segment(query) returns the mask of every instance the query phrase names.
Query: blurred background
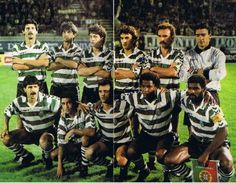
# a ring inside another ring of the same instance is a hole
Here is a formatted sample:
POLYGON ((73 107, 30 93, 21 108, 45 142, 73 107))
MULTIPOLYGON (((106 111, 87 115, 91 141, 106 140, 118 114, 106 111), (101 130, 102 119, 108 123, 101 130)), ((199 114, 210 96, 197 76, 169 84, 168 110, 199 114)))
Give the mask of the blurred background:
POLYGON ((157 26, 160 22, 167 21, 173 24, 176 28, 177 37, 175 41, 175 47, 184 50, 189 49, 195 45, 194 38, 194 26, 201 21, 208 23, 211 28, 213 37, 212 42, 213 45, 221 49, 227 56, 227 62, 235 62, 236 60, 236 0, 127 0, 115 0, 115 12, 116 48, 119 47, 119 43, 118 32, 120 25, 125 24, 131 25, 135 27, 139 30, 141 38, 140 41, 140 49, 146 50, 151 49, 157 46, 157 42, 155 32, 157 26))
POLYGON ((72 21, 78 26, 79 30, 79 34, 77 37, 76 42, 79 42, 82 48, 88 47, 88 33, 87 29, 91 24, 98 23, 104 26, 108 32, 107 43, 108 47, 112 47, 113 31, 113 0, 58 0, 54 1, 50 0, 0 0, 0 54, 11 50, 13 43, 19 42, 23 40, 23 36, 21 36, 22 28, 22 24, 24 20, 28 18, 32 18, 36 20, 39 25, 39 40, 42 41, 48 42, 50 46, 55 46, 61 39, 60 31, 59 29, 62 22, 68 20, 72 21))

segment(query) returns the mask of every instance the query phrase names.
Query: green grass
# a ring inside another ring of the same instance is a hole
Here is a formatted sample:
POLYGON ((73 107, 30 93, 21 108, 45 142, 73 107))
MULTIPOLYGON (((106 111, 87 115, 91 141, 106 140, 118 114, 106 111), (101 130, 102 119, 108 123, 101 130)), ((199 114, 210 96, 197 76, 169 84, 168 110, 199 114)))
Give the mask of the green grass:
MULTIPOLYGON (((98 166, 93 166, 95 165, 89 167, 89 176, 85 179, 79 178, 79 172, 77 171, 75 163, 69 163, 65 165, 65 169, 67 170, 68 174, 61 179, 56 179, 56 170, 57 162, 54 162, 54 168, 51 170, 45 170, 43 164, 39 161, 41 158, 41 152, 40 148, 34 145, 28 145, 24 147, 34 154, 36 158, 33 165, 29 167, 21 169, 17 169, 17 163, 13 163, 14 154, 9 150, 0 142, 0 182, 13 182, 18 181, 23 182, 31 182, 35 181, 40 182, 42 181, 47 182, 56 182, 62 181, 73 182, 77 181, 84 182, 96 182, 113 181, 103 178, 105 177, 106 167, 98 166)), ((236 118, 235 114, 236 108, 236 64, 227 64, 227 76, 222 82, 222 91, 220 92, 221 106, 224 112, 229 128, 229 138, 231 142, 231 151, 233 155, 234 159, 236 159, 236 138, 233 131, 236 131, 236 118)), ((6 106, 14 99, 16 94, 17 74, 8 67, 3 67, 3 65, 0 69, 0 109, 1 113, 0 118, 1 123, 0 128, 1 132, 3 128, 3 111, 6 106)), ((148 176, 147 181, 158 182, 162 182, 163 178, 163 170, 161 165, 157 164, 157 170, 154 171, 148 176)), ((180 122, 179 131, 181 142, 184 142, 188 137, 188 133, 186 127, 182 125, 183 113, 181 112, 180 118, 180 122)), ((136 178, 136 174, 131 170, 134 164, 131 164, 129 174, 129 181, 134 181, 136 178)), ((14 129, 16 125, 16 119, 12 118, 10 125, 10 129, 14 129)), ((118 168, 116 168, 115 173, 114 179, 115 181, 119 172, 118 168)), ((48 86, 50 89, 50 73, 48 73, 48 86)), ((177 178, 173 178, 172 182, 173 181, 181 181, 177 178)), ((236 181, 235 175, 230 181, 236 181)), ((185 84, 182 84, 182 88, 184 88, 185 84)), ((81 79, 79 84, 82 84, 81 79)), ((147 157, 145 154, 145 160, 147 157)))

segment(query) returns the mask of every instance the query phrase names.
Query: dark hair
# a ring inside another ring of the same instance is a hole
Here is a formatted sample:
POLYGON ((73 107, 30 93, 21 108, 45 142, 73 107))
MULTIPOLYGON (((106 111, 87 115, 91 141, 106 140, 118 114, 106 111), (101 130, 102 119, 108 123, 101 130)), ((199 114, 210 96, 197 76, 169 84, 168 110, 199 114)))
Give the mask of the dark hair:
POLYGON ((100 86, 110 85, 109 98, 108 103, 111 104, 113 103, 113 84, 111 79, 104 79, 100 81, 99 80, 98 86, 98 90, 100 86))
POLYGON ((71 31, 75 34, 77 34, 78 30, 75 24, 71 21, 66 21, 62 23, 60 27, 61 34, 62 33, 64 32, 62 31, 71 31))
POLYGON ((37 31, 38 31, 38 26, 37 22, 33 19, 26 19, 23 23, 22 30, 24 30, 26 25, 29 24, 34 24, 37 31))
POLYGON ((61 93, 60 96, 61 100, 63 98, 69 98, 72 104, 72 106, 73 110, 77 110, 78 104, 78 100, 77 96, 70 92, 65 91, 61 93))
POLYGON ((120 29, 119 33, 119 37, 121 34, 130 34, 132 35, 133 45, 134 47, 138 46, 139 35, 138 32, 135 27, 127 25, 123 25, 120 29))
POLYGON ((168 29, 170 30, 170 37, 172 40, 173 43, 176 34, 176 30, 174 26, 168 22, 164 22, 160 24, 157 26, 156 34, 158 35, 158 32, 159 30, 168 29))
POLYGON ((207 29, 209 34, 211 34, 211 30, 208 24, 206 23, 199 23, 195 26, 194 31, 196 35, 196 30, 201 29, 207 29))
POLYGON ((102 25, 96 24, 93 25, 88 28, 89 35, 91 33, 92 33, 100 35, 100 37, 104 38, 103 39, 102 45, 104 45, 105 41, 106 41, 106 37, 107 33, 105 29, 102 25))
POLYGON ((39 81, 38 80, 35 76, 27 75, 24 79, 23 83, 23 87, 26 88, 28 84, 29 85, 35 85, 35 84, 39 85, 39 81))
POLYGON ((156 85, 155 86, 159 87, 160 83, 160 80, 158 76, 152 73, 148 72, 148 73, 141 74, 139 81, 140 81, 140 86, 142 84, 143 80, 154 81, 152 82, 156 85))
POLYGON ((203 75, 195 74, 193 75, 189 78, 187 83, 188 83, 189 86, 189 83, 199 83, 201 87, 201 88, 205 88, 206 86, 206 79, 203 75))

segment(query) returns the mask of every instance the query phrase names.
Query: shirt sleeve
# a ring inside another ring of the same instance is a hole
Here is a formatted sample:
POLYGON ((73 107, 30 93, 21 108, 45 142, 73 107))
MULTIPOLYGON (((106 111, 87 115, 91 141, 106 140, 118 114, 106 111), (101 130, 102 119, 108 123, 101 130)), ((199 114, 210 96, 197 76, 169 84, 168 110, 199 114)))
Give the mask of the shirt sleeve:
POLYGON ((113 68, 113 63, 114 57, 113 59, 114 55, 113 51, 111 51, 108 53, 109 54, 105 56, 105 62, 103 68, 105 70, 108 72, 111 72, 113 68))
POLYGON ((227 123, 224 117, 224 115, 222 111, 218 105, 215 105, 211 107, 209 111, 209 115, 210 119, 214 124, 215 125, 219 126, 218 127, 218 128, 222 128, 227 126, 227 123))

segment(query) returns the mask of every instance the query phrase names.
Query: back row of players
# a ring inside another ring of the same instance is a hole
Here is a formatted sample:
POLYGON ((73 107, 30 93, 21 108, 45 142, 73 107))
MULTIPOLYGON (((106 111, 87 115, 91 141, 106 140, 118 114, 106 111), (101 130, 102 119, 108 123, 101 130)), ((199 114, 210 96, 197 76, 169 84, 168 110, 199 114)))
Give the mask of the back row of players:
POLYGON ((76 159, 80 154, 80 177, 86 177, 88 173, 88 161, 98 164, 108 166, 106 177, 112 177, 114 162, 105 156, 115 157, 115 163, 121 167, 120 178, 125 179, 129 163, 133 162, 139 171, 138 181, 144 181, 149 174, 151 169, 155 169, 154 162, 156 156, 159 163, 165 165, 165 171, 177 175, 181 175, 187 180, 191 179, 192 171, 184 163, 190 156, 205 164, 208 159, 220 159, 219 173, 221 181, 228 181, 234 174, 233 162, 227 139, 227 124, 219 107, 218 91, 220 90, 220 80, 226 76, 225 56, 220 50, 210 45, 211 32, 207 25, 199 24, 195 31, 197 46, 185 53, 172 47, 175 36, 175 27, 168 23, 159 24, 156 32, 159 42, 159 48, 152 50, 148 54, 138 49, 139 35, 134 27, 125 25, 121 27, 119 34, 122 49, 114 54, 104 47, 106 36, 106 30, 100 25, 94 25, 89 28, 90 44, 90 49, 84 51, 73 42, 78 32, 76 26, 71 22, 64 22, 61 26, 63 44, 49 52, 47 45, 40 43, 37 39, 38 28, 35 20, 27 20, 22 30, 26 41, 13 47, 13 69, 18 71, 17 98, 5 110, 5 119, 4 130, 1 134, 4 144, 16 154, 15 160, 19 161, 22 166, 27 166, 35 157, 24 148, 22 144, 39 144, 43 151, 43 159, 47 169, 52 168, 52 159, 58 158, 57 176, 61 177, 63 173, 63 157, 76 159), (178 121, 181 108, 186 112, 184 121, 189 127, 190 137, 188 143, 178 146, 178 121), (9 132, 9 120, 13 114, 19 115, 22 123, 20 128, 9 132), (85 77, 82 98, 78 111, 79 92, 78 75, 85 77), (46 76, 46 69, 52 71, 52 83, 49 96, 45 80, 46 76), (179 78, 189 83, 187 93, 179 91, 179 78), (141 154, 149 152, 149 161, 147 166, 141 154), (53 143, 57 137, 58 148, 54 148, 53 143), (206 103, 207 100, 216 101, 217 104, 206 103), (57 135, 54 127, 57 126, 57 135), (60 121, 58 125, 54 121, 60 121), (193 148, 199 146, 198 150, 193 148))

